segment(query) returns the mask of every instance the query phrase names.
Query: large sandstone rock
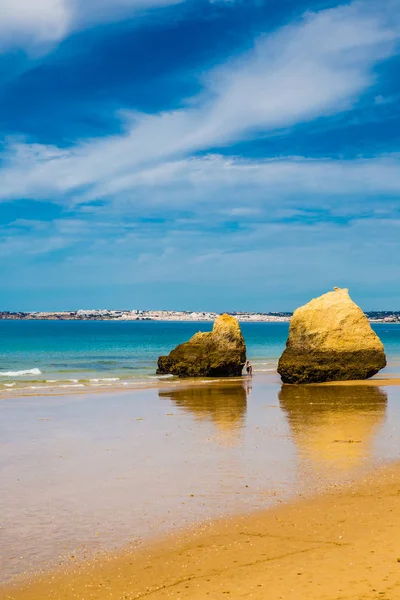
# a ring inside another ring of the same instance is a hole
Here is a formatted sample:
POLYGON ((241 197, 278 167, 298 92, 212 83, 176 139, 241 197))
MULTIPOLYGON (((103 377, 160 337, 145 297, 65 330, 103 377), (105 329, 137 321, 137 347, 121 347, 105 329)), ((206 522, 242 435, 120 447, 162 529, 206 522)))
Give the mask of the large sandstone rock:
POLYGON ((216 319, 212 332, 200 332, 196 334, 187 342, 179 345, 167 356, 161 356, 158 361, 158 374, 171 374, 181 377, 225 377, 241 375, 246 358, 246 346, 237 319, 225 314, 216 319))
POLYGON ((347 289, 335 288, 333 292, 322 295, 296 310, 291 321, 288 340, 278 365, 278 371, 284 383, 308 383, 341 380, 355 380, 366 379, 374 375, 387 364, 382 343, 371 327, 364 313, 350 298, 347 289))

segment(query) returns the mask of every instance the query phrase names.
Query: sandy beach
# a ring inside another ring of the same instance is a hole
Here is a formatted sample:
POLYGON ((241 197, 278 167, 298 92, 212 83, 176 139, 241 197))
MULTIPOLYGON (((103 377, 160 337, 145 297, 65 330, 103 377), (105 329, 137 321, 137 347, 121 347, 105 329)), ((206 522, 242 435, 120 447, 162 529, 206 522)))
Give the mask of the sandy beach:
POLYGON ((397 546, 400 466, 388 466, 398 457, 398 386, 357 385, 281 386, 271 378, 255 377, 250 386, 246 380, 160 388, 124 393, 24 398, 3 401, 2 528, 0 532, 3 584, 0 597, 9 600, 83 599, 196 598, 252 597, 337 599, 342 598, 395 598, 400 552, 397 546))
POLYGON ((155 600, 165 598, 198 599, 210 598, 299 599, 331 600, 346 599, 379 599, 393 600, 400 595, 400 553, 398 535, 400 524, 400 466, 396 465, 373 474, 359 482, 340 490, 248 516, 218 521, 151 545, 138 552, 124 552, 69 568, 60 573, 33 580, 21 586, 13 585, 2 589, 3 600, 89 599, 108 600, 151 598, 155 600))

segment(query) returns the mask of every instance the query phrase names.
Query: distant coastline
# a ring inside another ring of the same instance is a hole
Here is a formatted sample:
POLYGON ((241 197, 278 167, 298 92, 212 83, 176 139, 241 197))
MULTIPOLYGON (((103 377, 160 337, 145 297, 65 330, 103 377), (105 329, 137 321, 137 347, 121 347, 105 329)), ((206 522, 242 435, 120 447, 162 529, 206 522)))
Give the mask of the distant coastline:
MULTIPOLYGON (((49 312, 12 312, 4 311, 0 312, 0 320, 86 320, 99 321, 103 320, 122 321, 180 321, 197 322, 201 321, 212 322, 218 317, 219 313, 203 311, 183 311, 161 310, 111 310, 105 309, 100 310, 57 311, 49 312)), ((287 312, 268 313, 231 312, 230 314, 236 317, 240 322, 289 322, 292 314, 287 312)))
MULTIPOLYGON (((20 312, 0 311, 0 320, 62 320, 85 321, 168 321, 196 322, 200 321, 211 322, 215 320, 220 313, 195 311, 149 310, 105 310, 91 310, 35 312, 20 312)), ((285 312, 254 313, 250 312, 229 312, 241 322, 289 322, 293 313, 285 312)), ((382 323, 400 323, 400 311, 370 311, 365 313, 371 322, 382 323)))

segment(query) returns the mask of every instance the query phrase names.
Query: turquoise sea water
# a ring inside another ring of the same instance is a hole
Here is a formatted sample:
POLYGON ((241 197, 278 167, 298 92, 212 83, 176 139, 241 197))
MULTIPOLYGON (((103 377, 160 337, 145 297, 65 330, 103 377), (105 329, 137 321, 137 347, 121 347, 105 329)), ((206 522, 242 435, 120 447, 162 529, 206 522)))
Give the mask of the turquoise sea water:
MULTIPOLYGON (((65 390, 86 387, 93 388, 120 385, 128 386, 157 380, 156 365, 158 356, 167 353, 178 344, 187 340, 197 331, 210 331, 213 323, 175 322, 55 321, 0 321, 0 389, 3 393, 26 389, 34 393, 49 387, 60 387, 65 390)), ((289 323, 242 323, 241 327, 247 343, 248 355, 254 366, 254 372, 274 373, 278 359, 285 346, 289 323)), ((374 324, 373 326, 385 345, 389 364, 385 371, 389 374, 400 373, 400 325, 388 324, 374 324)))

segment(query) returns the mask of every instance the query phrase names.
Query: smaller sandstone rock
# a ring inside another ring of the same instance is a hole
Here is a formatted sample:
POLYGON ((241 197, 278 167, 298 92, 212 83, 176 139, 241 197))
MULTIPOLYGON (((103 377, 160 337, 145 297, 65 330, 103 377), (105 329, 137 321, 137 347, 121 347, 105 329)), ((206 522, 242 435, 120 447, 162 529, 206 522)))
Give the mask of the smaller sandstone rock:
POLYGON ((278 365, 278 371, 284 383, 311 383, 340 380, 360 380, 370 378, 387 365, 382 343, 371 327, 365 314, 351 299, 347 289, 335 288, 333 291, 314 299, 296 310, 291 321, 288 340, 278 365))
POLYGON ((187 342, 179 345, 167 356, 161 356, 158 361, 158 367, 157 374, 171 374, 181 377, 228 377, 241 375, 246 358, 246 348, 244 340, 238 321, 230 315, 224 314, 216 319, 212 332, 200 332, 196 334, 187 342))

